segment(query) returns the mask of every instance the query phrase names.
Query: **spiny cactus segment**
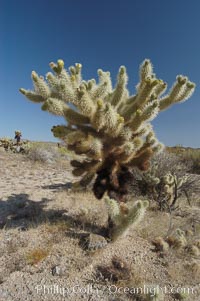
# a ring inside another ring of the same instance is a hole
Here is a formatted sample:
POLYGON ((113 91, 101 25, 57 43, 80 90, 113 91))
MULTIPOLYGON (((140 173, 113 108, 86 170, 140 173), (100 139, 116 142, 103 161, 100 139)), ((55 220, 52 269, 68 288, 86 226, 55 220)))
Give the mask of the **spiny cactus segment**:
POLYGON ((109 220, 109 231, 110 229, 109 237, 113 240, 125 233, 131 225, 136 224, 141 221, 141 220, 144 216, 146 210, 149 205, 149 201, 141 201, 126 203, 123 202, 119 203, 114 199, 110 199, 107 195, 105 198, 105 202, 107 206, 108 210, 109 220))

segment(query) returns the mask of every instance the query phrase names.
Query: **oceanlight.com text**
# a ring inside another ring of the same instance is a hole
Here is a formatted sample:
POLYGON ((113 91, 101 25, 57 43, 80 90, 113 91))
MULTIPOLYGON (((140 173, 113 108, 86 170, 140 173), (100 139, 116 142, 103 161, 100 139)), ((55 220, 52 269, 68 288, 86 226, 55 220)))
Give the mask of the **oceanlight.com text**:
POLYGON ((146 285, 138 287, 120 287, 115 285, 105 286, 100 289, 95 287, 91 285, 82 286, 76 285, 69 287, 64 287, 56 284, 54 285, 38 285, 35 287, 37 294, 46 295, 61 295, 64 297, 71 295, 94 295, 97 297, 102 297, 105 293, 110 295, 125 294, 131 295, 146 294, 152 296, 162 293, 167 295, 171 294, 182 293, 190 295, 194 295, 197 293, 193 287, 166 287, 168 286, 161 287, 157 285, 153 286, 146 286, 146 285))

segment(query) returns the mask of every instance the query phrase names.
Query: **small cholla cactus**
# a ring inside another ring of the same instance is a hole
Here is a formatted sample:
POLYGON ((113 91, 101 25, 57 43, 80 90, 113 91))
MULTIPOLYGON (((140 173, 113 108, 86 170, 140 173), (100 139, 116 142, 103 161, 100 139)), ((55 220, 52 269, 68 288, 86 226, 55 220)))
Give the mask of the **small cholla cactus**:
POLYGON ((183 248, 187 245, 187 240, 185 237, 185 232, 179 229, 177 229, 174 234, 166 237, 165 238, 161 237, 156 237, 156 238, 152 240, 152 243, 155 247, 155 251, 163 252, 167 252, 169 249, 170 248, 174 248, 178 249, 183 248))
POLYGON ((161 179, 162 182, 164 186, 163 189, 164 192, 166 197, 165 201, 166 201, 168 206, 171 208, 174 206, 178 197, 178 192, 182 185, 187 182, 189 176, 185 175, 180 178, 180 177, 178 178, 177 176, 170 173, 169 173, 161 179))
POLYGON ((82 65, 78 63, 66 70, 62 60, 49 64, 54 73, 48 72, 45 79, 33 70, 32 75, 34 91, 20 89, 20 92, 33 102, 42 104, 42 109, 56 115, 63 117, 67 124, 53 127, 52 131, 55 137, 59 138, 65 142, 68 149, 73 151, 80 156, 80 160, 71 162, 74 168, 73 175, 82 177, 79 184, 83 186, 87 185, 96 177, 93 190, 96 197, 101 199, 106 191, 111 198, 123 201, 127 193, 128 182, 132 180, 129 168, 134 167, 144 171, 148 169, 150 157, 164 147, 156 138, 150 122, 162 111, 174 104, 187 100, 192 94, 195 88, 195 84, 189 81, 187 77, 181 75, 177 77, 176 81, 169 94, 163 95, 166 90, 167 84, 163 80, 156 78, 151 61, 146 59, 140 67, 140 81, 136 88, 136 95, 130 95, 127 88, 128 78, 125 66, 120 66, 116 86, 112 87, 110 73, 98 69, 99 84, 93 79, 86 81, 82 79, 81 73, 82 65))
POLYGON ((152 243, 155 247, 155 251, 162 252, 164 253, 168 251, 169 249, 169 244, 163 239, 165 238, 160 237, 156 237, 152 242, 152 243))
POLYGON ((179 249, 186 247, 187 243, 188 243, 186 238, 185 233, 183 230, 179 229, 177 229, 175 234, 174 236, 175 240, 174 238, 174 243, 173 247, 179 249))
POLYGON ((126 233, 131 225, 136 225, 144 216, 146 210, 149 205, 149 201, 141 201, 126 203, 122 202, 119 204, 116 200, 112 199, 111 200, 108 196, 106 197, 105 198, 105 202, 107 206, 108 210, 109 220, 109 236, 113 241, 121 235, 126 233))
POLYGON ((163 251, 161 252, 168 251, 170 247, 176 251, 181 251, 181 253, 185 252, 184 253, 191 256, 192 257, 199 258, 200 254, 200 251, 199 240, 194 238, 192 233, 191 237, 188 235, 188 231, 184 231, 180 229, 176 229, 174 233, 171 234, 171 235, 164 238, 160 237, 155 238, 152 242, 152 243, 155 247, 155 251, 163 251))
POLYGON ((198 247, 200 251, 200 239, 196 239, 194 242, 194 245, 198 247))
POLYGON ((194 276, 198 276, 198 280, 199 279, 200 271, 200 263, 198 259, 194 259, 190 260, 190 261, 186 263, 185 267, 190 270, 193 274, 194 276))
POLYGON ((195 245, 188 245, 186 248, 187 253, 193 256, 194 256, 198 257, 200 254, 200 249, 195 245))

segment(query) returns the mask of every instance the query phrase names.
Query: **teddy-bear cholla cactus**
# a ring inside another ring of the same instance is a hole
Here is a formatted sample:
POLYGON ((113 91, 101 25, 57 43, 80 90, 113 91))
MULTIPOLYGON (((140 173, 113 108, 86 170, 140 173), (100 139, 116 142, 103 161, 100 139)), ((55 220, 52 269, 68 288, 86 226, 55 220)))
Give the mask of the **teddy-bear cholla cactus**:
POLYGON ((176 231, 174 235, 167 238, 167 243, 168 241, 169 245, 176 249, 182 249, 186 247, 188 242, 187 243, 187 239, 184 231, 180 229, 176 229, 176 231))
POLYGON ((80 155, 80 161, 73 160, 71 163, 74 168, 73 175, 82 177, 80 184, 84 186, 88 184, 97 176, 94 188, 94 192, 97 198, 101 198, 107 190, 111 198, 122 200, 127 192, 126 181, 131 178, 129 168, 134 166, 142 170, 147 170, 149 166, 149 160, 153 153, 161 150, 162 146, 156 138, 150 123, 157 115, 161 111, 166 109, 172 105, 183 101, 189 98, 192 94, 196 85, 189 81, 187 77, 179 76, 168 94, 163 96, 167 86, 165 82, 156 78, 150 60, 145 60, 140 67, 140 81, 136 88, 136 94, 130 96, 127 87, 128 77, 124 66, 120 67, 115 88, 112 87, 110 73, 98 69, 99 84, 93 79, 86 81, 82 80, 81 74, 82 64, 76 64, 67 71, 62 60, 58 60, 57 63, 50 63, 53 73, 49 72, 46 76, 46 80, 33 71, 32 76, 34 87, 34 91, 29 91, 24 89, 20 89, 21 93, 25 95, 31 101, 42 104, 42 109, 47 111, 55 115, 62 116, 67 121, 67 125, 60 125, 52 128, 54 136, 63 140, 69 149, 80 155))
POLYGON ((175 202, 177 197, 176 196, 178 190, 183 184, 187 182, 188 176, 186 175, 182 177, 179 178, 175 175, 173 175, 170 173, 165 176, 164 176, 162 180, 164 184, 164 192, 166 193, 167 197, 167 201, 169 206, 173 207, 174 203, 175 202))

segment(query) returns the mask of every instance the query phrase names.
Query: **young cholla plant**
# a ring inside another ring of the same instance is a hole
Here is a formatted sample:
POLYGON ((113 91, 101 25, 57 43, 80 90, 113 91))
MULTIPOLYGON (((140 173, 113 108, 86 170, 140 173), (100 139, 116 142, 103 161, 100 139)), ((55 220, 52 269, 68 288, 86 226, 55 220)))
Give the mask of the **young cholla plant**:
POLYGON ((93 189, 95 196, 100 200, 106 191, 110 198, 120 201, 124 201, 128 190, 128 184, 132 179, 130 169, 134 167, 144 171, 148 169, 150 157, 155 153, 160 151, 163 147, 156 138, 150 122, 162 111, 174 104, 184 101, 191 96, 195 88, 195 84, 189 81, 187 77, 179 75, 169 94, 162 96, 168 86, 163 80, 157 79, 150 60, 145 59, 140 68, 140 81, 136 88, 136 95, 129 95, 127 87, 128 77, 124 66, 120 66, 116 86, 112 87, 110 73, 98 69, 99 84, 93 79, 86 81, 82 80, 81 74, 82 64, 77 64, 69 68, 69 72, 65 69, 63 60, 58 60, 57 64, 49 63, 54 73, 48 72, 45 79, 33 71, 32 76, 34 91, 20 89, 21 93, 25 95, 31 101, 42 104, 42 109, 56 115, 62 116, 67 121, 67 125, 59 125, 52 128, 54 136, 64 141, 69 149, 80 155, 80 160, 73 160, 70 164, 74 167, 73 174, 81 177, 79 185, 85 186, 95 179, 93 189))
POLYGON ((144 176, 146 182, 145 182, 148 187, 149 184, 149 190, 151 187, 151 191, 152 195, 157 202, 161 210, 173 209, 179 196, 179 189, 180 191, 182 187, 188 180, 189 176, 185 175, 181 177, 177 177, 176 175, 169 173, 160 179, 156 177, 154 177, 152 173, 147 172, 144 176))
POLYGON ((116 240, 119 236, 124 235, 125 235, 131 225, 138 223, 143 217, 145 213, 146 209, 149 205, 149 201, 140 201, 127 203, 121 202, 120 204, 115 200, 108 197, 105 197, 105 202, 108 208, 108 216, 109 214, 108 227, 109 231, 108 235, 112 240, 116 240))

